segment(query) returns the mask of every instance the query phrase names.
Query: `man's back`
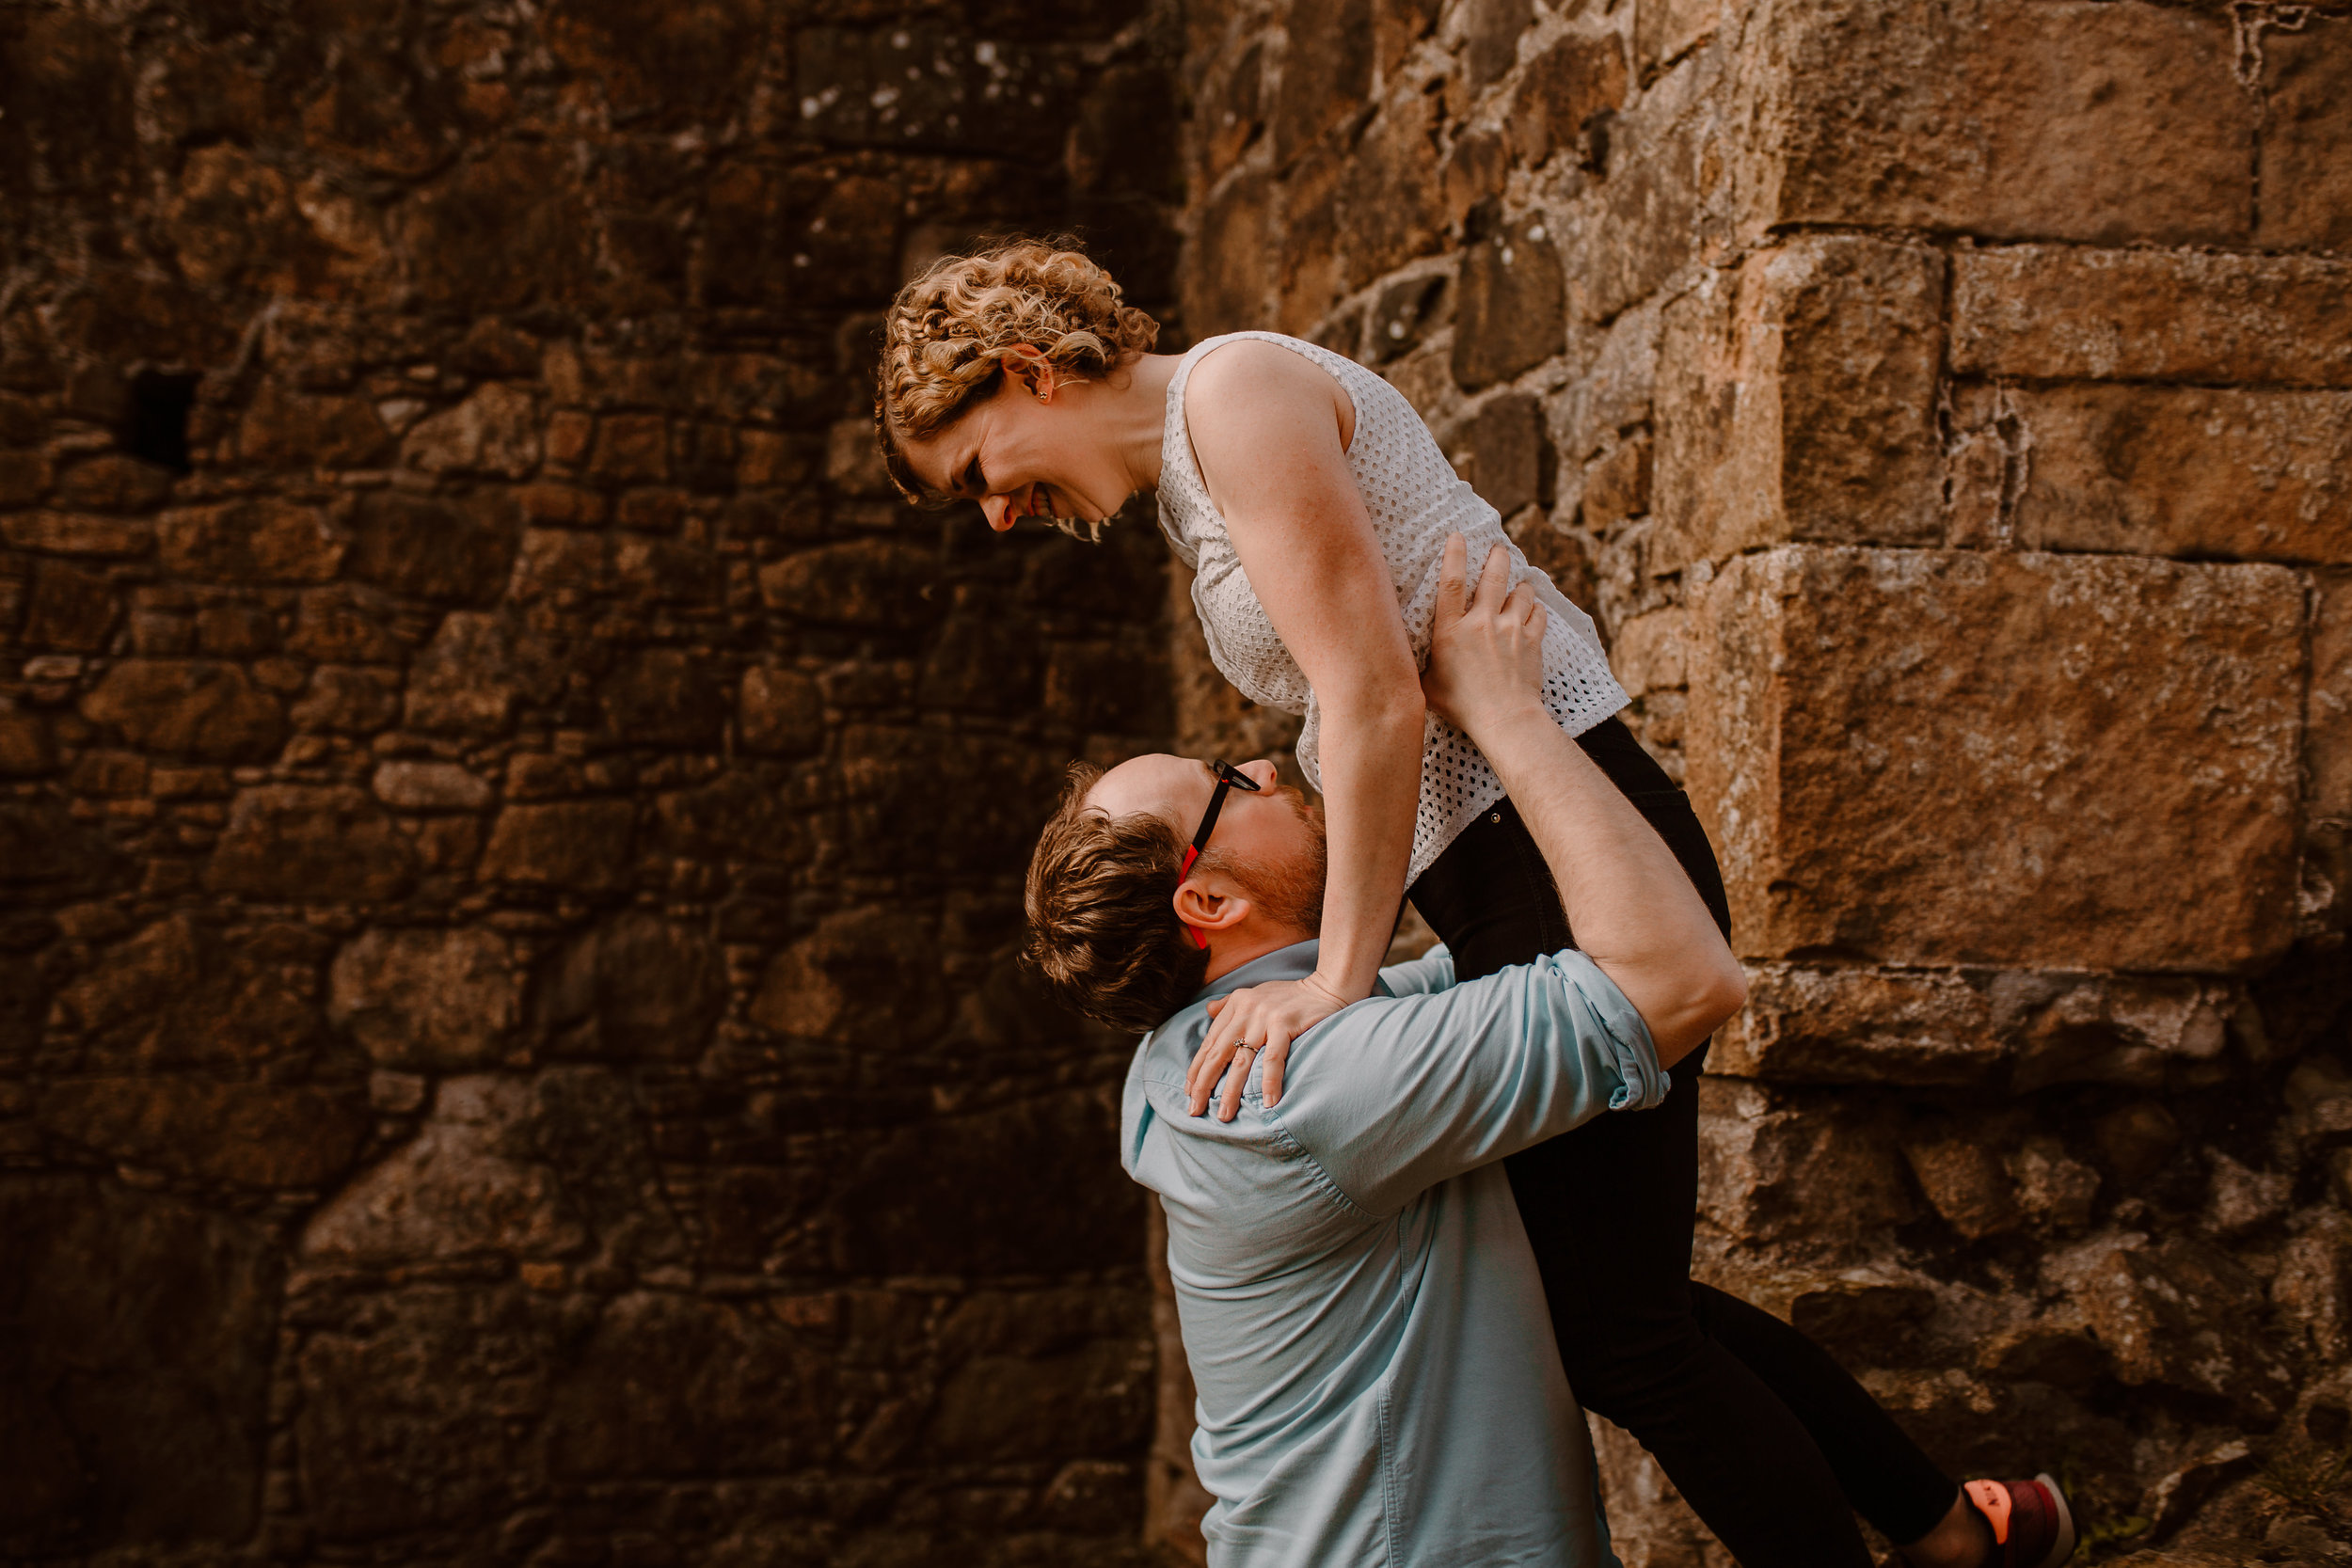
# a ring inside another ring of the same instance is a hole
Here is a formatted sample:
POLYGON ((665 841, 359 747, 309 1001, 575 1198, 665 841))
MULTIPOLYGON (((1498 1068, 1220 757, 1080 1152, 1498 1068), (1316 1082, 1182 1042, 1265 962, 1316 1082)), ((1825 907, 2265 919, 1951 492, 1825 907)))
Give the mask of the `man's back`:
POLYGON ((1268 1110, 1253 1084, 1232 1123, 1186 1116, 1185 1068, 1206 1029, 1205 1001, 1238 987, 1311 973, 1316 949, 1311 942, 1269 955, 1229 974, 1142 1043, 1127 1079, 1121 1157, 1132 1176, 1160 1194, 1169 1223, 1169 1261, 1200 1404, 1194 1455, 1203 1484, 1220 1499, 1204 1523, 1215 1564, 1541 1565, 1578 1568, 1611 1562, 1584 1428, 1560 1370, 1541 1288, 1500 1159, 1613 1104, 1650 1104, 1665 1085, 1638 1015, 1597 968, 1574 953, 1456 988, 1443 954, 1384 974, 1386 994, 1346 1009, 1296 1043, 1283 1101, 1268 1110))

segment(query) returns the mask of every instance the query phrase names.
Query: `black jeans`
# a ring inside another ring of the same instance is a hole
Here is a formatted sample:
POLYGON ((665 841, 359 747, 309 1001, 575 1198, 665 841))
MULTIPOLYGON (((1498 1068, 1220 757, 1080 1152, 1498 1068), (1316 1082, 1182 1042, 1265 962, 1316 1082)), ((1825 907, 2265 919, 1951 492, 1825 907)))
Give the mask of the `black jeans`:
MULTIPOLYGON (((1869 1568, 1853 1511, 1899 1544, 1928 1534, 1948 1510, 1959 1489, 1827 1354, 1786 1323, 1689 1277, 1696 1189, 1697 1110, 1703 1047, 1676 1066, 1667 1101, 1650 1112, 1609 1115, 1510 1158, 1505 1164, 1547 1292, 1563 1364, 1579 1402, 1630 1432, 1655 1457, 1678 1491, 1744 1568, 1869 1568)), ((1465 831, 1410 888, 1412 902, 1451 950, 1463 981, 1574 944, 1573 936, 1542 854, 1507 800, 1465 831)), ((1580 736, 1580 744, 1661 834, 1726 932, 1728 910, 1713 852, 1688 800, 1614 718, 1580 736)))

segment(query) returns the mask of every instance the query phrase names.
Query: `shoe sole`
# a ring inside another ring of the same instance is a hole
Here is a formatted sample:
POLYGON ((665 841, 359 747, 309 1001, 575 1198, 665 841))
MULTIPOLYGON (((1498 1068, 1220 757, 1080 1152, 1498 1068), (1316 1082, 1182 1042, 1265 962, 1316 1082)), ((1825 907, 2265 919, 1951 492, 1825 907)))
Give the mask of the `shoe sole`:
POLYGON ((2051 1550, 2034 1568, 2058 1568, 2072 1558, 2077 1544, 2077 1533, 2067 1498, 2056 1481, 2049 1473, 2037 1474, 2035 1480, 2046 1488, 2056 1506, 2058 1525, 2058 1532, 2051 1550))

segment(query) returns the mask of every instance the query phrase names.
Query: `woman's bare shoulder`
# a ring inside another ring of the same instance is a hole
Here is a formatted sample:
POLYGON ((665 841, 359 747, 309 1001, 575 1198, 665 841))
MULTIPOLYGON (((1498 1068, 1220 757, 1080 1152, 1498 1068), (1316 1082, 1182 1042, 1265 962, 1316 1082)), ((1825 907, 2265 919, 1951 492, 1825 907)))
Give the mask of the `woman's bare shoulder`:
POLYGON ((1185 388, 1184 400, 1187 424, 1215 439, 1218 434, 1234 435, 1266 427, 1269 420, 1289 427, 1305 412, 1327 417, 1343 446, 1353 424, 1354 404, 1334 375, 1310 357, 1291 348, 1261 339, 1243 339, 1216 346, 1197 361, 1185 388))

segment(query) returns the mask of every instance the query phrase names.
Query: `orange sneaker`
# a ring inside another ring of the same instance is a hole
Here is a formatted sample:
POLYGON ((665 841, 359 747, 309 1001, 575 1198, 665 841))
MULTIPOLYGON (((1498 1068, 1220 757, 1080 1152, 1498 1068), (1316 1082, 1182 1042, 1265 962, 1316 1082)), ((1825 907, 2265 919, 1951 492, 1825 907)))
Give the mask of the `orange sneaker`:
POLYGON ((2058 1568, 2074 1555, 2078 1537, 2065 1497, 2053 1478, 2043 1473, 2029 1481, 1969 1481, 1963 1492, 1990 1526, 1995 1543, 1982 1568, 2058 1568))

